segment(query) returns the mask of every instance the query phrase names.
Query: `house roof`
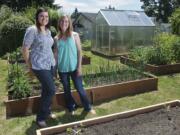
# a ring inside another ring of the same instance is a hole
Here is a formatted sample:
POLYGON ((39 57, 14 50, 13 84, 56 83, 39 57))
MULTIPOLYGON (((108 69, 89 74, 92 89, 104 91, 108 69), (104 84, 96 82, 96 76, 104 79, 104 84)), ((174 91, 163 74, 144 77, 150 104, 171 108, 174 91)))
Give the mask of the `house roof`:
POLYGON ((81 15, 88 19, 92 22, 96 22, 95 21, 97 14, 98 13, 91 13, 83 12, 79 14, 81 15))
POLYGON ((91 22, 95 22, 97 14, 98 13, 90 13, 84 12, 80 12, 78 15, 78 17, 74 19, 73 24, 75 24, 78 20, 80 16, 82 16, 86 19, 91 22))
POLYGON ((106 21, 110 26, 155 26, 155 25, 151 19, 143 12, 145 11, 141 11, 125 10, 114 10, 102 9, 98 12, 98 16, 100 13, 106 21))

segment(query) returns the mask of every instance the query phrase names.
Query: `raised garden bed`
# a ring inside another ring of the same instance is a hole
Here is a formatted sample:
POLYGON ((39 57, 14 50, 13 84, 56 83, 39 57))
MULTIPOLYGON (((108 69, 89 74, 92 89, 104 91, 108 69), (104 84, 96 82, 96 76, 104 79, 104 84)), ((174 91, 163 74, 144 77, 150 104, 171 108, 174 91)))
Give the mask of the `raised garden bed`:
POLYGON ((48 128, 40 129, 36 131, 37 135, 64 135, 68 134, 72 135, 74 134, 95 135, 133 135, 141 135, 139 134, 148 135, 159 135, 157 134, 164 135, 178 135, 180 132, 180 102, 179 100, 175 100, 173 101, 167 102, 154 105, 136 109, 119 113, 117 113, 100 117, 84 120, 66 124, 54 126, 48 128))
MULTIPOLYGON (((158 78, 157 78, 153 76, 147 75, 146 78, 130 81, 119 83, 112 84, 89 88, 86 89, 89 100, 93 103, 102 102, 106 100, 109 100, 122 97, 140 93, 147 92, 155 90, 157 90, 158 82, 158 78)), ((35 96, 33 97, 25 98, 23 99, 9 100, 5 102, 6 106, 6 115, 7 117, 14 116, 20 116, 27 115, 32 113, 36 113, 38 109, 40 96, 35 96)), ((61 108, 65 103, 64 104, 63 92, 60 92, 55 95, 52 105, 52 108, 55 109, 61 108)), ((80 102, 79 97, 76 91, 73 91, 73 95, 80 106, 80 102)))
POLYGON ((163 75, 175 73, 180 73, 180 63, 173 64, 167 65, 160 65, 158 66, 149 64, 143 65, 140 63, 139 63, 133 59, 128 58, 128 56, 121 56, 120 58, 120 62, 124 64, 126 64, 130 66, 132 66, 136 68, 142 67, 145 71, 150 72, 157 75, 163 75))
MULTIPOLYGON (((41 96, 33 96, 31 97, 20 99, 11 100, 5 101, 6 109, 6 116, 7 118, 17 116, 22 116, 29 115, 33 113, 37 113, 39 107, 40 97, 41 96)), ((53 99, 52 104, 52 109, 59 109, 65 106, 65 101, 64 99, 63 92, 59 92, 61 93, 56 93, 56 94, 53 99)), ((80 99, 77 92, 75 91, 73 91, 72 94, 78 104, 80 105, 80 99)), ((91 91, 87 90, 86 92, 89 99, 91 102, 91 91)))

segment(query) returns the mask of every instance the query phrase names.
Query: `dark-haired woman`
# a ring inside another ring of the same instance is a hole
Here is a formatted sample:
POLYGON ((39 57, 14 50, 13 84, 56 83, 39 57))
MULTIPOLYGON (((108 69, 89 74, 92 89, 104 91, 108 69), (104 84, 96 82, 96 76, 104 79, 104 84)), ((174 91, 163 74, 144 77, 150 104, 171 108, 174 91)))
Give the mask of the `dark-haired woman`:
POLYGON ((52 49, 52 46, 54 42, 52 36, 51 38, 51 33, 49 29, 49 17, 48 12, 47 10, 43 8, 39 8, 36 13, 36 25, 28 27, 24 36, 23 44, 22 49, 23 56, 29 68, 29 70, 33 72, 40 82, 42 87, 40 104, 36 119, 37 124, 41 127, 47 127, 46 120, 48 117, 55 118, 55 117, 56 116, 51 113, 50 105, 51 106, 52 99, 55 93, 55 86, 53 78, 53 69, 55 65, 55 61, 52 49))

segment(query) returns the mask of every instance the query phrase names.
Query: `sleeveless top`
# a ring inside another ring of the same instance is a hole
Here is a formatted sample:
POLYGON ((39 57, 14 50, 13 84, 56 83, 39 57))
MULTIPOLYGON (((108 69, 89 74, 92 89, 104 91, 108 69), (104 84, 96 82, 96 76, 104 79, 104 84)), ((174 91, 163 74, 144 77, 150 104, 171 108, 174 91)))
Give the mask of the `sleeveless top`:
POLYGON ((68 37, 64 40, 65 39, 60 39, 57 41, 58 57, 58 71, 61 72, 71 72, 76 70, 77 68, 77 63, 78 59, 77 48, 74 37, 75 34, 78 34, 74 32, 73 31, 72 36, 68 37))
POLYGON ((53 38, 51 37, 51 33, 47 28, 47 34, 45 34, 38 32, 38 30, 36 26, 30 26, 29 29, 28 27, 24 36, 23 45, 29 48, 30 48, 30 60, 32 65, 32 69, 39 70, 50 70, 52 66, 55 66, 55 61, 52 49, 52 46, 54 42, 53 38))

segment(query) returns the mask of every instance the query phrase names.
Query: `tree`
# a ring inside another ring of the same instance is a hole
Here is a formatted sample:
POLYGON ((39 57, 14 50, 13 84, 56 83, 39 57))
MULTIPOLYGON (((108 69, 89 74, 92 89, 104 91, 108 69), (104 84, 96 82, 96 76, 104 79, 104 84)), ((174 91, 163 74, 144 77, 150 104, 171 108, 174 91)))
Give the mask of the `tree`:
POLYGON ((180 8, 178 8, 174 11, 176 12, 173 12, 172 16, 170 17, 170 21, 172 26, 172 30, 173 34, 175 34, 180 35, 180 8))
POLYGON ((110 4, 107 8, 106 6, 105 9, 115 10, 115 7, 112 7, 110 4))
POLYGON ((151 17, 156 17, 158 21, 166 23, 168 22, 168 17, 170 17, 175 10, 176 8, 180 6, 180 1, 178 0, 140 0, 142 3, 143 1, 143 3, 142 7, 147 15, 151 17))
POLYGON ((35 5, 36 7, 45 5, 48 6, 53 7, 54 0, 1 0, 0 2, 0 6, 3 5, 7 5, 7 6, 12 8, 13 10, 20 11, 24 10, 26 7, 30 6, 35 5))
POLYGON ((76 7, 74 11, 71 15, 71 18, 77 18, 77 17, 79 13, 77 8, 76 7))
POLYGON ((151 17, 155 17, 157 14, 158 13, 157 8, 157 2, 154 0, 141 0, 144 4, 143 3, 142 7, 147 15, 151 17))

